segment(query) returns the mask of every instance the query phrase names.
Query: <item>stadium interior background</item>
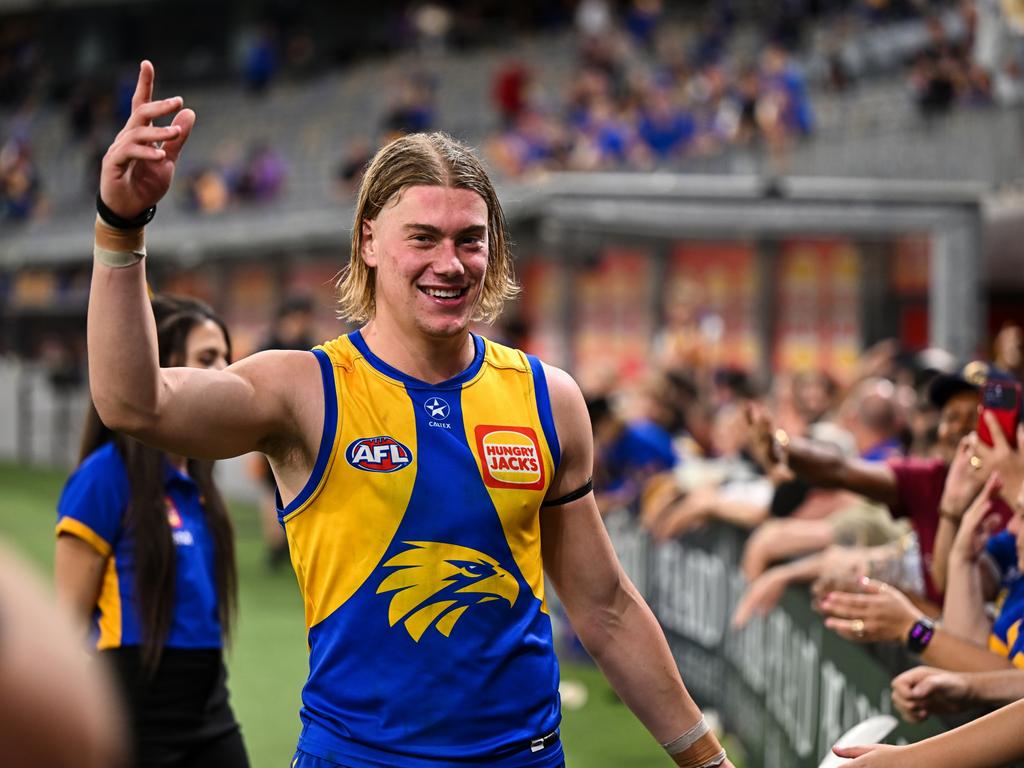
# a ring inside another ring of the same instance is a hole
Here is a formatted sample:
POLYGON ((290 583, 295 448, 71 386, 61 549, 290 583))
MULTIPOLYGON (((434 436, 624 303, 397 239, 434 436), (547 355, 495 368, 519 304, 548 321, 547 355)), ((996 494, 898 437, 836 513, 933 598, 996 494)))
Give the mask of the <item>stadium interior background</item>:
MULTIPOLYGON (((203 297, 227 318, 238 358, 264 346, 279 307, 298 298, 314 302, 312 339, 332 338, 350 329, 334 317, 333 278, 344 263, 360 169, 378 145, 403 132, 442 129, 478 148, 496 177, 512 230, 522 295, 486 335, 515 343, 571 371, 587 391, 610 391, 634 403, 668 347, 696 372, 745 371, 766 390, 777 376, 822 369, 839 382, 855 377, 872 345, 893 338, 904 357, 938 346, 960 359, 990 356, 995 333, 1024 314, 1024 270, 1017 249, 1024 235, 1024 4, 1014 2, 897 0, 551 0, 414 3, 7 0, 0 7, 0 455, 12 485, 26 471, 48 499, 75 458, 86 389, 85 322, 98 161, 126 114, 140 58, 156 64, 158 95, 180 94, 199 116, 172 189, 150 228, 148 269, 154 289, 203 297)), ((885 706, 878 692, 841 694, 830 730, 786 725, 786 700, 771 702, 771 680, 797 676, 791 662, 767 660, 768 676, 736 678, 762 698, 760 735, 747 733, 749 765, 816 764, 822 746, 841 725, 885 706)), ((14 509, 0 509, 0 533, 23 544, 48 566, 50 521, 15 521, 14 509)), ((244 461, 226 462, 220 473, 232 497, 252 504, 259 492, 244 461)), ((620 537, 626 563, 657 581, 666 575, 631 529, 620 537)), ((735 665, 735 653, 716 654, 722 635, 690 627, 689 641, 714 664, 735 665)), ((259 647, 273 635, 255 636, 237 662, 258 668, 259 647)), ((821 683, 810 683, 818 706, 806 718, 818 722, 826 702, 821 683)), ((258 730, 256 708, 239 705, 244 729, 258 730)), ((728 606, 710 611, 708 621, 721 623, 728 606)), ((734 572, 735 554, 717 552, 734 572)))

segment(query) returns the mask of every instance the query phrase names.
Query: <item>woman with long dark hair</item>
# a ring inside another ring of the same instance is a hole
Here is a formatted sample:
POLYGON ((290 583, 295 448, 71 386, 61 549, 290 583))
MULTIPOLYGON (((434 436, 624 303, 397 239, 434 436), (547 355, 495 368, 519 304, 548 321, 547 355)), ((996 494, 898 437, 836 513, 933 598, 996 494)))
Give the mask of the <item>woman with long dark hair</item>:
MULTIPOLYGON (((91 619, 96 648, 108 660, 120 682, 130 716, 136 764, 139 768, 244 768, 248 761, 238 724, 229 705, 222 649, 230 635, 238 596, 232 523, 212 476, 213 463, 167 454, 107 428, 91 406, 84 429, 79 465, 66 484, 58 505, 56 557, 56 585, 59 597, 80 617, 83 626, 91 619)), ((225 326, 209 307, 197 300, 159 296, 153 299, 161 367, 225 368, 231 360, 230 336, 225 326)))

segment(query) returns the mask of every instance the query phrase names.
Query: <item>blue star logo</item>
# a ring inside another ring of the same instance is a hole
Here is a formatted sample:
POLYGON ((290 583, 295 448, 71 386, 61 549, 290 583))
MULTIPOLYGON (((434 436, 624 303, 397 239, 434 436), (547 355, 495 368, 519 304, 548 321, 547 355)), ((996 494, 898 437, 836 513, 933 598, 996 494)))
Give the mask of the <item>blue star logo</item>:
POLYGON ((424 402, 424 407, 430 418, 440 420, 446 420, 450 413, 450 406, 446 401, 436 396, 435 396, 424 402))

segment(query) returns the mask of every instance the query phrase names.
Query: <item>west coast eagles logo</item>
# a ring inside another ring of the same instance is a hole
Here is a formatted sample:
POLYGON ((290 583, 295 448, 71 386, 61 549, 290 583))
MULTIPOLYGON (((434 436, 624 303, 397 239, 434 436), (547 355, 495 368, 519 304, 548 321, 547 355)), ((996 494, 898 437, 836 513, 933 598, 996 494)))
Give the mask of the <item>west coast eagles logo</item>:
POLYGON ((449 637, 456 623, 470 607, 501 599, 507 601, 510 607, 515 604, 519 591, 519 585, 514 576, 490 556, 476 550, 458 545, 424 541, 402 542, 410 547, 384 563, 384 567, 399 569, 382 580, 376 594, 393 593, 388 614, 390 627, 402 622, 412 639, 418 642, 429 627, 433 626, 442 635, 449 637))

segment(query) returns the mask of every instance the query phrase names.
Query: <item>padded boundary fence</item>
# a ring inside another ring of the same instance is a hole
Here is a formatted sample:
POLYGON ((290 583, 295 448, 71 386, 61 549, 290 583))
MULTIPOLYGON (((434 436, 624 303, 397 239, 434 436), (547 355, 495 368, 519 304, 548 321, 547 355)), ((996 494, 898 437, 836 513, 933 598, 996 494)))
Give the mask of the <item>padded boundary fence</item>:
MULTIPOLYGON (((790 589, 773 612, 738 631, 730 630, 729 619, 746 586, 739 566, 745 534, 721 523, 656 546, 628 511, 622 510, 609 515, 605 522, 621 563, 658 617, 687 686, 702 707, 717 709, 726 729, 739 737, 747 751, 750 768, 800 768, 816 766, 843 732, 868 716, 892 712, 890 679, 914 663, 908 655, 888 649, 871 649, 850 643, 824 627, 822 620, 812 609, 806 589, 790 589)), ((941 732, 946 726, 933 718, 919 725, 901 724, 888 742, 913 742, 941 732)))

